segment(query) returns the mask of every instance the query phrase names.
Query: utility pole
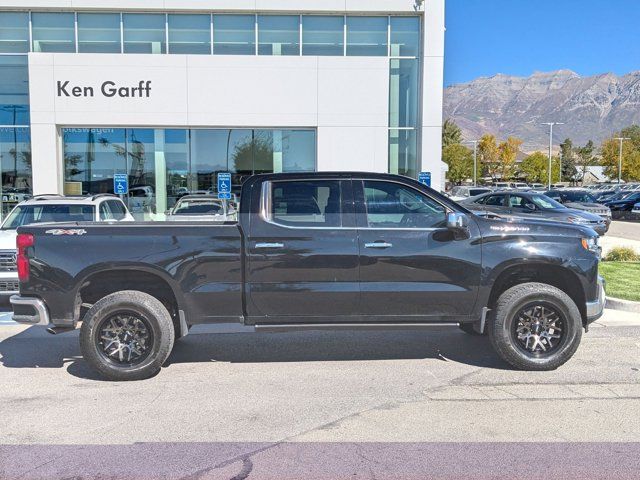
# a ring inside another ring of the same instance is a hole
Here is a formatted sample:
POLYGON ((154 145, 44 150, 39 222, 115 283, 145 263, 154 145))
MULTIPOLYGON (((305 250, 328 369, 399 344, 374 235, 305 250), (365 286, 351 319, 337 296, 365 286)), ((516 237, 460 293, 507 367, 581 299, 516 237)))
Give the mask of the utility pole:
POLYGON ((468 141, 462 142, 465 143, 473 144, 474 149, 473 160, 474 158, 473 177, 473 183, 474 187, 477 186, 477 145, 478 147, 479 140, 472 140, 468 141))
POLYGON ((620 185, 622 180, 621 178, 622 170, 623 148, 623 142, 627 140, 631 140, 631 138, 627 137, 618 137, 613 139, 619 141, 619 158, 618 179, 618 184, 620 185))
POLYGON ((551 189, 552 181, 552 156, 553 134, 553 127, 556 125, 565 125, 561 122, 545 122, 541 125, 549 125, 549 153, 548 176, 548 188, 551 189))

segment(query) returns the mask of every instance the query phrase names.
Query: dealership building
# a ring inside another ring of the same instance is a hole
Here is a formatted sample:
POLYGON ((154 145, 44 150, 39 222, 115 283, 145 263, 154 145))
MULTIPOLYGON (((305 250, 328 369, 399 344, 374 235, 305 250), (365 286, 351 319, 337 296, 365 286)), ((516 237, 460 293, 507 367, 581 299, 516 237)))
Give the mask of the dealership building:
POLYGON ((0 148, 3 214, 27 194, 82 194, 114 192, 114 175, 127 175, 129 192, 126 200, 137 215, 156 219, 184 193, 215 192, 217 173, 230 171, 235 190, 251 173, 350 170, 398 173, 417 178, 420 172, 430 172, 432 187, 441 188, 444 180, 441 146, 444 40, 444 0, 0 0, 0 148))

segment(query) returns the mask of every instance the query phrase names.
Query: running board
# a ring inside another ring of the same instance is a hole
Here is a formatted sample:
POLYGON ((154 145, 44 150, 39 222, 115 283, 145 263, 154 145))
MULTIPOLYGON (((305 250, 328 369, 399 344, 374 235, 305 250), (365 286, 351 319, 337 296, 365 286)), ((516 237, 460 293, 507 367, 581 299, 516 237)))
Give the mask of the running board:
POLYGON ((438 323, 358 323, 300 324, 261 324, 255 325, 255 331, 269 332, 286 331, 318 330, 396 330, 417 329, 439 327, 456 327, 460 324, 457 322, 440 322, 438 323))

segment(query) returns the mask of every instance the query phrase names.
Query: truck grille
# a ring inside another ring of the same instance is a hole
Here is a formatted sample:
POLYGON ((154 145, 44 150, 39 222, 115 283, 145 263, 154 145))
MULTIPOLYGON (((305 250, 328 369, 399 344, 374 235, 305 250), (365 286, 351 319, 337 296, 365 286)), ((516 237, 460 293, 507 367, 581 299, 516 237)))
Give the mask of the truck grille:
POLYGON ((16 258, 17 252, 14 250, 6 250, 4 251, 0 251, 0 271, 5 272, 17 272, 16 258))
POLYGON ((17 281, 0 281, 0 292, 8 292, 19 291, 19 282, 17 281))

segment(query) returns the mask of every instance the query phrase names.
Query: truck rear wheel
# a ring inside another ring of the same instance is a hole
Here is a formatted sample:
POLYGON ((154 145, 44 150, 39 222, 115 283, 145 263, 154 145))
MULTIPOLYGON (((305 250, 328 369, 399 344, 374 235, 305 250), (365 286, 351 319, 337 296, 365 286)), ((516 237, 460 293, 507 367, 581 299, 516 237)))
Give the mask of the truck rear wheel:
POLYGON ((518 369, 543 371, 556 369, 570 359, 578 348, 582 334, 582 321, 580 313, 574 302, 566 293, 550 285, 538 283, 525 283, 513 287, 502 293, 498 300, 493 314, 488 322, 489 337, 494 348, 501 358, 518 369))
POLYGON ((151 377, 157 373, 168 357, 173 346, 175 333, 171 317, 165 306, 157 299, 148 294, 137 291, 121 291, 109 295, 96 302, 84 316, 80 333, 80 345, 83 356, 88 363, 101 374, 111 380, 139 380, 151 377))

